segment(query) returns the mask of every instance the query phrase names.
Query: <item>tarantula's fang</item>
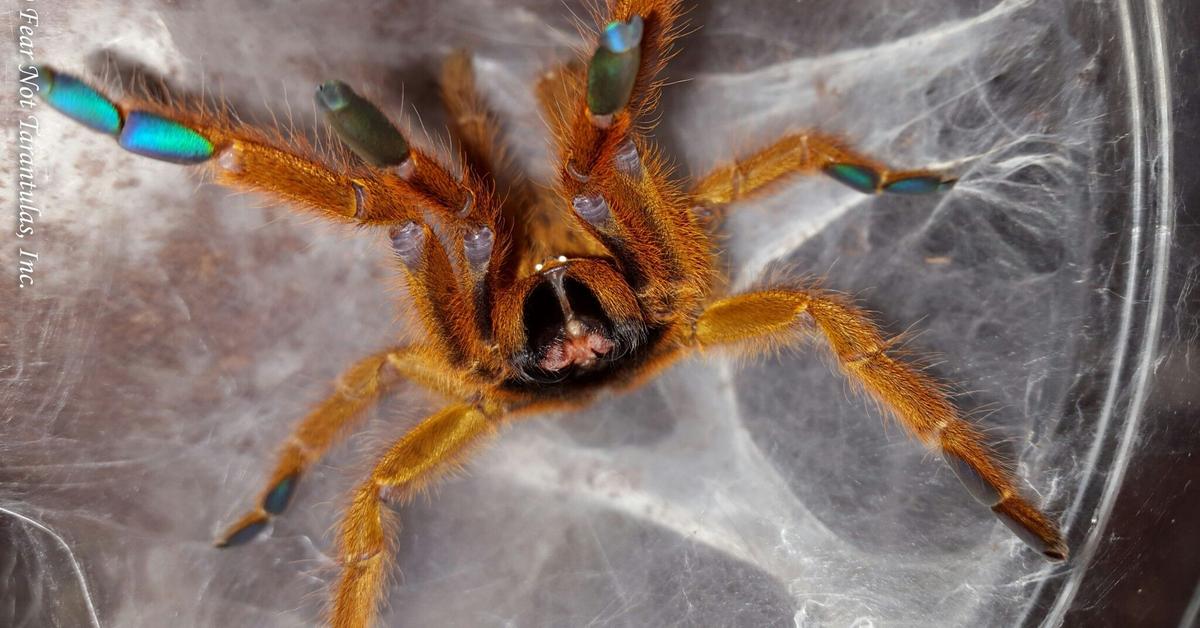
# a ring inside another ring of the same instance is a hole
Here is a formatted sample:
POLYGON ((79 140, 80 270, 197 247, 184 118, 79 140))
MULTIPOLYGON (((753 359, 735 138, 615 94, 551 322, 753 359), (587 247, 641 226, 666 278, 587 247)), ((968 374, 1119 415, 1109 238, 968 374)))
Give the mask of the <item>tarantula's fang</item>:
POLYGON ((40 97, 53 108, 74 120, 94 130, 110 135, 116 136, 120 130, 122 122, 120 113, 115 104, 97 91, 73 76, 57 72, 48 66, 39 66, 35 68, 37 78, 36 85, 40 97))
POLYGON ((402 165, 409 159, 410 153, 407 140, 375 105, 360 96, 345 83, 338 81, 326 81, 317 90, 315 100, 324 113, 327 121, 336 134, 358 156, 372 165, 381 167, 402 165))

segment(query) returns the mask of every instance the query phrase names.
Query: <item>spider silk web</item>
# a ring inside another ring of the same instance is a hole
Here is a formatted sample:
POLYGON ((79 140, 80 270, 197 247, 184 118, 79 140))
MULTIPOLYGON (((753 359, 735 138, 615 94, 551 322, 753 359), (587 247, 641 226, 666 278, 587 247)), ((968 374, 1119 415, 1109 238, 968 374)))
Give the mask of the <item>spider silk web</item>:
MULTIPOLYGON (((213 550, 212 538, 249 506, 289 429, 353 360, 412 332, 400 315, 383 239, 323 225, 195 180, 182 168, 133 156, 43 108, 36 156, 41 218, 36 286, 20 293, 3 284, 6 383, 1 388, 0 494, 0 579, 9 581, 0 623, 11 626, 305 626, 316 622, 335 571, 330 534, 348 491, 380 449, 437 406, 437 400, 408 386, 379 406, 364 428, 303 479, 290 509, 260 541, 231 551, 213 550)), ((821 275, 827 287, 853 294, 890 333, 915 332, 907 347, 959 393, 957 399, 1029 481, 1029 492, 1070 524, 1073 550, 1087 534, 1096 497, 1088 479, 1104 470, 1120 414, 1102 424, 1075 387, 1113 360, 1117 323, 1102 323, 1121 303, 1100 289, 1126 272, 1101 241, 1109 212, 1125 210, 1128 173, 1118 173, 1104 145, 1130 128, 1111 69, 1120 62, 1117 10, 1106 4, 1059 2, 765 0, 698 4, 669 77, 657 136, 684 175, 698 174, 787 130, 818 126, 899 167, 938 166, 962 175, 954 191, 942 196, 865 197, 822 177, 797 180, 733 211, 724 248, 735 289, 747 289, 766 277, 821 275)), ((958 626, 1036 622, 1050 613, 1073 567, 1045 565, 967 495, 949 470, 831 371, 823 354, 810 348, 743 365, 723 359, 685 361, 637 392, 604 399, 586 411, 516 424, 433 496, 403 507, 384 626, 958 626)), ((500 114, 517 162, 546 182, 551 158, 531 90, 538 74, 582 44, 571 21, 586 8, 554 0, 377 2, 334 8, 324 2, 42 2, 38 59, 95 78, 134 65, 194 92, 224 93, 247 118, 313 127, 312 87, 336 76, 410 119, 416 143, 445 129, 433 85, 438 61, 455 47, 470 46, 486 99, 500 114)))

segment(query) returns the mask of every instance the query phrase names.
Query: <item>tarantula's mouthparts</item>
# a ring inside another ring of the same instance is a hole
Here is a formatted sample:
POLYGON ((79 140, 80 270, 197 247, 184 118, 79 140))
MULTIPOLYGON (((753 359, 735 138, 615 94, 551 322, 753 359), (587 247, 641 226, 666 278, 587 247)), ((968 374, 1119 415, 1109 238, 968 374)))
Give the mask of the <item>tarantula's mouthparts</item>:
POLYGON ((546 386, 559 386, 565 395, 576 389, 602 386, 622 376, 627 365, 638 362, 660 337, 662 329, 648 326, 637 297, 621 272, 611 260, 601 257, 560 255, 532 266, 535 272, 520 279, 511 289, 498 292, 493 311, 494 337, 511 373, 504 385, 515 391, 548 390, 546 386))
POLYGON ((540 273, 546 280, 532 292, 525 304, 527 333, 530 343, 529 348, 538 368, 549 373, 562 373, 572 366, 583 371, 593 370, 615 347, 611 323, 597 299, 585 286, 566 276, 567 264, 563 263, 540 273))
POLYGON ((524 328, 526 340, 516 365, 527 381, 549 383, 606 370, 614 361, 627 355, 639 346, 641 334, 631 333, 629 324, 618 321, 605 307, 586 279, 573 275, 570 262, 564 262, 542 271, 535 276, 536 285, 523 302, 524 328))
POLYGON ((557 336, 543 348, 539 366, 546 371, 557 372, 574 365, 582 369, 591 369, 600 358, 612 350, 614 343, 600 331, 601 327, 588 322, 584 319, 572 318, 564 326, 565 333, 557 336))

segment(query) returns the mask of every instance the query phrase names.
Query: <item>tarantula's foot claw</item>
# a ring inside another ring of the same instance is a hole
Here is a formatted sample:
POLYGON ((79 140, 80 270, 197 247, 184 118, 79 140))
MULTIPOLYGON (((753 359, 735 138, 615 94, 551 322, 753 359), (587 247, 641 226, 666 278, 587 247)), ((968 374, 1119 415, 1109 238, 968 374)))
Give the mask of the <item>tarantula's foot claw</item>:
POLYGON ((1069 552, 1064 541, 1059 541, 1059 542, 1042 551, 1043 557, 1052 562, 1063 562, 1067 560, 1069 556, 1069 552))
POLYGON ((927 194, 947 191, 957 183, 957 179, 951 178, 946 178, 936 175, 918 175, 890 181, 884 185, 883 191, 889 193, 911 195, 927 194))
POLYGON ((217 548, 224 548, 242 545, 254 539, 266 528, 269 522, 269 517, 267 513, 259 510, 255 510, 249 513, 227 530, 214 544, 217 548))

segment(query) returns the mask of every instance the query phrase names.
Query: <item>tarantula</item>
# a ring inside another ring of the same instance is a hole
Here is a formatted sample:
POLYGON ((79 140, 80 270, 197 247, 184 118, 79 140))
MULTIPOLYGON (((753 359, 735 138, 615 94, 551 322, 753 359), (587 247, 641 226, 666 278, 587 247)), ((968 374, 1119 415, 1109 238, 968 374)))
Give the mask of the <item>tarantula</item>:
POLYGON ((442 94, 461 153, 460 170, 411 145, 382 112, 344 83, 330 80, 317 90, 316 100, 334 134, 349 150, 318 152, 302 139, 246 125, 222 108, 146 98, 113 101, 75 77, 41 66, 37 84, 41 98, 66 115, 114 138, 127 150, 157 159, 200 166, 220 184, 256 192, 338 222, 385 230, 426 336, 417 344, 387 348, 350 366, 333 392, 301 421, 284 445, 256 506, 226 530, 216 545, 229 548, 249 541, 287 507, 302 473, 318 460, 382 393, 402 379, 422 385, 452 400, 390 447, 352 494, 337 535, 341 573, 332 595, 331 624, 362 627, 373 620, 388 562, 388 501, 407 499, 458 465, 503 424, 517 416, 587 405, 601 390, 636 386, 688 353, 731 346, 751 355, 797 343, 808 331, 823 335, 845 375, 889 409, 914 436, 938 451, 972 497, 986 506, 1024 542, 1051 560, 1065 560, 1068 550, 1055 524, 1019 493, 1015 476, 992 456, 979 430, 961 417, 937 381, 894 357, 893 345, 860 309, 833 293, 793 284, 735 296, 722 295, 714 239, 726 208, 796 175, 821 172, 863 193, 924 194, 949 190, 955 179, 931 170, 892 170, 846 146, 840 139, 816 132, 793 133, 698 179, 688 189, 669 178, 645 121, 657 102, 663 82, 660 77, 681 29, 679 0, 617 0, 602 19, 598 44, 587 63, 567 64, 541 77, 537 96, 558 147, 556 198, 511 171, 499 139, 499 124, 476 91, 470 56, 456 52, 442 68, 442 94))

